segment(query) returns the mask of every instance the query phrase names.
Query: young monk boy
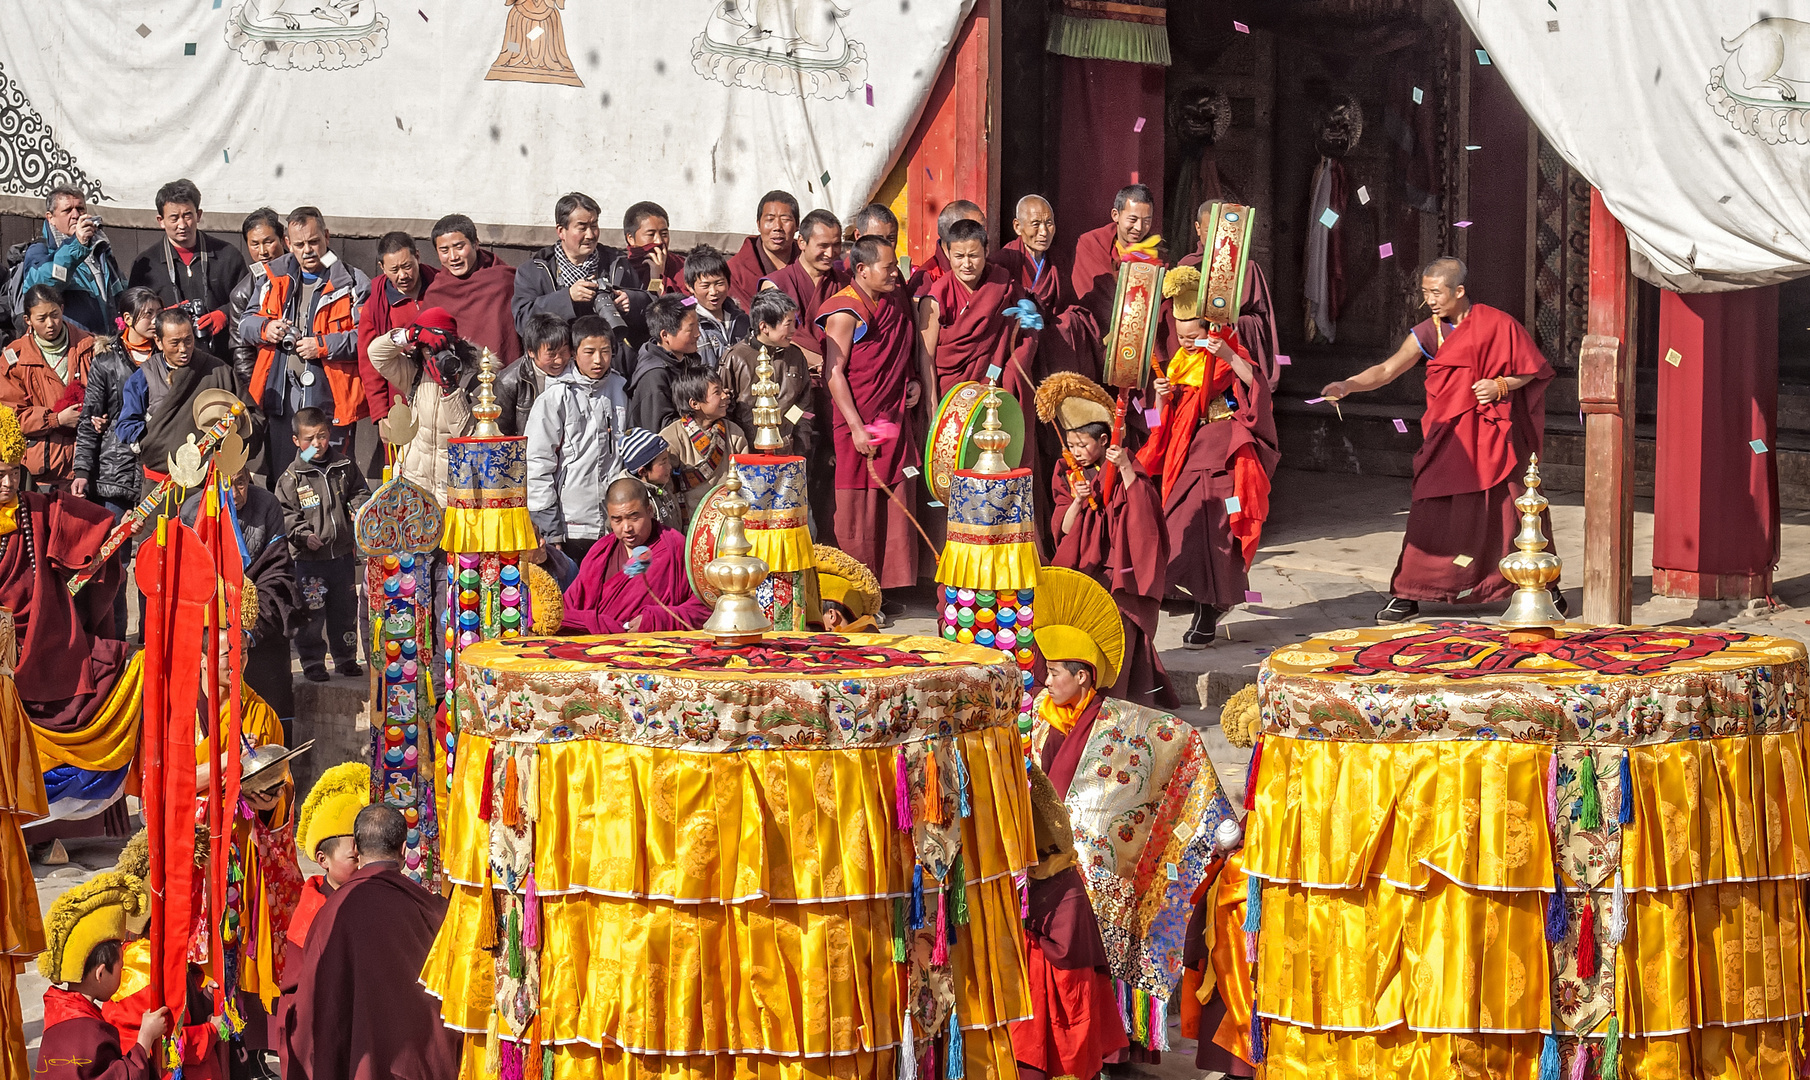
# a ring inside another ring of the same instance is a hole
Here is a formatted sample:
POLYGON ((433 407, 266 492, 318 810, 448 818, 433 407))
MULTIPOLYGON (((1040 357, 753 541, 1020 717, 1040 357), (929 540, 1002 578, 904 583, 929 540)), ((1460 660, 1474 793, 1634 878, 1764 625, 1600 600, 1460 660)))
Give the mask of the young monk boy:
POLYGON ((159 1043, 171 1028, 174 1018, 166 1006, 144 1011, 138 1022, 136 1040, 129 1050, 121 1048, 118 1030, 102 1016, 101 1006, 119 992, 122 979, 122 942, 128 935, 126 924, 145 898, 137 882, 127 874, 104 873, 58 897, 45 920, 48 946, 38 961, 41 973, 54 984, 44 994, 43 1032, 33 1076, 47 1080, 156 1080, 159 1074, 155 1054, 159 1043))
POLYGON ((881 594, 878 582, 871 570, 837 548, 817 543, 814 547, 814 559, 817 571, 822 625, 825 631, 836 633, 875 633, 879 630, 875 617, 880 610, 881 594))
POLYGON ((1067 452, 1052 478, 1053 509, 1050 527, 1056 543, 1053 565, 1081 571, 1108 588, 1126 624, 1126 660, 1111 693, 1137 704, 1173 709, 1179 702, 1153 645, 1170 554, 1159 494, 1132 454, 1122 446, 1109 445, 1114 399, 1104 389, 1078 373, 1063 372, 1046 379, 1037 392, 1036 407, 1039 420, 1056 425, 1067 452))
POLYGON ((295 839, 298 852, 321 867, 323 873, 306 879, 286 936, 295 950, 305 948, 309 927, 331 893, 344 884, 359 867, 353 836, 353 825, 359 810, 369 803, 371 776, 369 765, 359 762, 347 762, 333 767, 323 773, 301 806, 295 839))
POLYGON ((1006 268, 989 263, 986 226, 971 219, 958 219, 949 225, 943 248, 952 271, 925 282, 918 296, 919 363, 926 386, 934 386, 938 400, 959 382, 989 380, 989 370, 997 367, 999 384, 1025 403, 1031 390, 1025 381, 1036 346, 1036 335, 1020 322, 1042 323, 1032 314, 1016 306, 1026 296, 1006 268))
POLYGON ((673 383, 672 396, 680 416, 661 431, 660 436, 672 450, 676 459, 675 487, 683 501, 684 516, 687 523, 710 489, 728 473, 733 456, 750 452, 748 442, 741 428, 726 419, 729 405, 721 377, 715 373, 694 372, 683 375, 673 383))
POLYGON ((762 348, 766 350, 779 389, 775 397, 780 415, 780 434, 784 444, 781 452, 812 460, 814 426, 807 420, 812 408, 812 375, 805 353, 792 342, 797 332, 797 303, 784 293, 769 288, 756 294, 751 306, 752 336, 730 348, 721 361, 720 371, 731 402, 730 419, 746 433, 753 431, 754 384, 758 381, 756 373, 762 348))

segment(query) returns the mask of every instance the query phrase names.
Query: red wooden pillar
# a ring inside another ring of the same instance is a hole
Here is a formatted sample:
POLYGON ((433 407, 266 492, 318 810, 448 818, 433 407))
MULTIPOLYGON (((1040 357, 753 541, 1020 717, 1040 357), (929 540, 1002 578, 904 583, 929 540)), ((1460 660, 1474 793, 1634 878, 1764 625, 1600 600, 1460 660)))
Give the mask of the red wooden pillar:
POLYGON ((998 114, 1001 89, 993 73, 1000 69, 999 0, 980 0, 958 33, 904 151, 906 202, 904 246, 917 264, 932 258, 937 240, 936 216, 946 204, 958 198, 973 201, 986 213, 995 244, 999 239, 999 144, 992 127, 998 114))
POLYGON ((1592 189, 1590 229, 1590 287, 1587 332, 1580 355, 1579 400, 1585 419, 1585 528, 1583 617, 1586 622, 1624 624, 1630 622, 1632 601, 1635 398, 1635 368, 1632 343, 1634 280, 1630 272, 1626 232, 1592 189))
POLYGON ((1744 600, 1768 595, 1779 552, 1780 523, 1775 446, 1778 390, 1778 292, 1776 286, 1732 292, 1689 294, 1662 292, 1659 325, 1659 399, 1654 509, 1653 592, 1659 596, 1744 600))

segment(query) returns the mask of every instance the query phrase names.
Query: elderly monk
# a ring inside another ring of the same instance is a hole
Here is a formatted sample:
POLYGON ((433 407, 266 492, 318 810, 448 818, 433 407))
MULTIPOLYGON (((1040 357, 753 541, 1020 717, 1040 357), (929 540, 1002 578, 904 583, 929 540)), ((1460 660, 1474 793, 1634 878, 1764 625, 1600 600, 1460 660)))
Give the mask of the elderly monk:
POLYGON ((932 259, 917 267, 907 283, 906 296, 909 301, 922 296, 927 288, 951 272, 951 266, 946 250, 950 228, 955 222, 965 220, 979 222, 985 228, 986 218, 978 205, 966 199, 957 199, 946 204, 938 214, 938 245, 932 259))
POLYGON ((912 362, 912 327, 904 309, 888 297, 899 287, 895 249, 878 237, 865 237, 852 246, 853 281, 823 304, 817 320, 824 332, 826 381, 832 399, 835 482, 835 535, 844 551, 873 570, 883 589, 915 586, 917 575, 917 549, 908 504, 915 499, 916 485, 903 485, 905 467, 916 464, 916 440, 910 429, 912 412, 923 393, 912 362))
POLYGON ((408 826, 398 809, 382 803, 365 807, 356 815, 353 834, 361 868, 323 904, 309 931, 291 1010, 286 1014, 284 1040, 288 1080, 452 1080, 460 1071, 458 1037, 442 1025, 437 1002, 418 983, 419 974, 446 912, 446 899, 410 881, 398 870, 408 826))
POLYGON ((756 234, 745 239, 744 244, 728 261, 730 273, 730 295, 746 310, 763 279, 793 263, 798 257, 799 245, 795 234, 799 224, 800 208, 796 198, 784 190, 773 190, 763 195, 757 210, 756 234))
POLYGON ((1119 266, 1125 253, 1148 240, 1156 221, 1153 196, 1149 188, 1141 184, 1131 184, 1121 189, 1115 197, 1110 223, 1080 236, 1077 241, 1071 271, 1071 295, 1092 314, 1098 326, 1104 328, 1110 326, 1119 266))
POLYGON ((1423 443, 1414 458, 1411 507, 1402 551, 1391 582, 1391 600, 1377 615, 1378 624, 1398 623, 1418 616, 1420 601, 1496 605, 1515 589, 1499 572, 1498 561, 1511 550, 1520 523, 1514 501, 1524 490, 1517 476, 1544 439, 1544 388, 1555 373, 1523 326, 1502 311, 1471 301, 1465 288, 1466 267, 1449 255, 1430 262, 1421 275, 1422 294, 1434 317, 1417 325, 1391 357, 1351 378, 1326 385, 1321 394, 1333 400, 1386 385, 1425 359, 1428 405, 1422 419, 1423 443))
POLYGON ((605 493, 605 510, 611 533, 589 549, 571 586, 565 591, 563 633, 624 633, 698 629, 708 618, 711 610, 692 592, 686 572, 685 537, 679 530, 662 526, 644 484, 633 476, 614 480, 605 493))
POLYGON ((1044 329, 1040 335, 1034 374, 1040 379, 1060 371, 1075 371, 1097 379, 1100 367, 1101 330, 1089 310, 1075 304, 1064 276, 1050 257, 1057 231, 1052 206, 1043 196, 1031 194, 1018 202, 1013 222, 1015 238, 992 255, 992 261, 1007 270, 1023 292, 1035 302, 1044 319, 1044 329))

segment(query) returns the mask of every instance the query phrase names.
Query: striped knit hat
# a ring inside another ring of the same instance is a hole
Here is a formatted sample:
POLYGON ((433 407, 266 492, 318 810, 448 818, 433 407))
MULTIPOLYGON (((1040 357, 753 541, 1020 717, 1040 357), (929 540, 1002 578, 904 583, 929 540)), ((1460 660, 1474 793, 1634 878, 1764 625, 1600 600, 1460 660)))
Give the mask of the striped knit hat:
POLYGON ((631 428, 622 438, 620 446, 620 456, 624 470, 632 475, 654 462, 659 455, 668 451, 670 447, 660 435, 641 428, 631 428))

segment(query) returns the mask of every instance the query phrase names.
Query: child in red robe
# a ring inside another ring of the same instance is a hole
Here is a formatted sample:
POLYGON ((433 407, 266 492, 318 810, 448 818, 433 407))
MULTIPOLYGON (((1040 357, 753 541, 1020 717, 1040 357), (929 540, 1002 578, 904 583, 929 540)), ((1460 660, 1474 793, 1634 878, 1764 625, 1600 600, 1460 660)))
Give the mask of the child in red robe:
POLYGON ((48 947, 38 960, 41 973, 55 984, 44 992, 44 1028, 33 1075, 46 1080, 157 1080, 156 1050, 173 1023, 169 1008, 158 1006, 144 1011, 138 1020, 136 1040, 129 1049, 122 1048, 116 1028, 102 1016, 101 1006, 119 991, 123 970, 121 942, 128 936, 127 919, 138 912, 144 901, 138 882, 128 875, 115 872, 103 874, 57 898, 46 920, 48 947))
POLYGON ((1171 552, 1159 493, 1131 453, 1122 446, 1109 446, 1114 400, 1104 389, 1078 373, 1066 372, 1047 378, 1037 391, 1036 404, 1038 419, 1056 426, 1066 447, 1062 466, 1052 475, 1054 564, 1083 572, 1107 588, 1119 609, 1126 627, 1127 655, 1111 695, 1141 705, 1174 710, 1179 702, 1153 645, 1171 552))

